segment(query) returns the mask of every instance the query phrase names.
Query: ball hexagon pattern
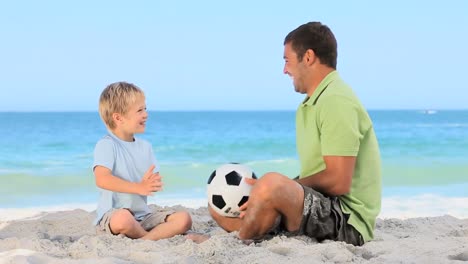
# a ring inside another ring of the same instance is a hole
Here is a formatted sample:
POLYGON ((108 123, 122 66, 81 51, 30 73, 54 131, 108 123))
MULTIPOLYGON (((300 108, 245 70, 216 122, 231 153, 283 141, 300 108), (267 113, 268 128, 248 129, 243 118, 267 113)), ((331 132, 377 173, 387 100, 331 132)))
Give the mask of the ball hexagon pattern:
POLYGON ((213 171, 208 180, 207 193, 209 206, 215 210, 219 215, 230 217, 238 217, 240 213, 239 209, 244 203, 248 201, 251 185, 245 182, 244 178, 250 178, 257 179, 256 175, 250 168, 245 165, 234 163, 230 163, 228 164, 224 164, 213 171))

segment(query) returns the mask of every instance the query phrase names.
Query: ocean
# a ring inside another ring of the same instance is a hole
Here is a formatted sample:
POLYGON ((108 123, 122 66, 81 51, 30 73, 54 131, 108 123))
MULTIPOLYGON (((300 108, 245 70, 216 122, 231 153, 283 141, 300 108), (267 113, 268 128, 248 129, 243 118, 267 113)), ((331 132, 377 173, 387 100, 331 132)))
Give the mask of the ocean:
MULTIPOLYGON (((277 171, 292 178, 298 175, 299 167, 295 145, 295 111, 211 111, 189 112, 150 112, 145 133, 138 136, 151 142, 163 176, 164 190, 150 197, 148 202, 164 205, 206 206, 206 182, 213 170, 224 163, 235 162, 247 164, 258 176, 270 171, 277 171)), ((92 172, 93 152, 95 144, 107 132, 97 112, 2 112, 0 116, 0 209, 77 208, 95 209, 98 193, 92 172)), ((381 151, 383 175, 383 193, 382 216, 395 217, 428 216, 447 214, 468 218, 468 111, 463 111, 375 110, 369 112, 374 124, 381 151)))

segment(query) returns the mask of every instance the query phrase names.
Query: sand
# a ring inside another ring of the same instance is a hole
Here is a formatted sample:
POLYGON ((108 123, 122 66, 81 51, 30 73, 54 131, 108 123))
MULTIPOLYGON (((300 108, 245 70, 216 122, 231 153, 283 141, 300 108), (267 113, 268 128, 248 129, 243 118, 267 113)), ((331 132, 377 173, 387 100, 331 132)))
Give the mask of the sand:
POLYGON ((91 223, 95 213, 80 209, 45 213, 40 215, 23 219, 7 220, 0 221, 0 263, 191 263, 286 263, 290 264, 297 263, 468 263, 468 219, 460 219, 448 215, 437 217, 423 217, 404 219, 387 218, 378 220, 374 240, 361 247, 357 247, 340 242, 326 241, 319 243, 308 237, 290 237, 278 236, 270 240, 248 245, 237 239, 235 233, 227 233, 216 225, 209 215, 206 206, 195 209, 172 205, 170 208, 188 210, 193 216, 193 231, 211 235, 210 239, 199 244, 180 236, 158 241, 133 240, 125 237, 106 235, 96 235, 91 223))

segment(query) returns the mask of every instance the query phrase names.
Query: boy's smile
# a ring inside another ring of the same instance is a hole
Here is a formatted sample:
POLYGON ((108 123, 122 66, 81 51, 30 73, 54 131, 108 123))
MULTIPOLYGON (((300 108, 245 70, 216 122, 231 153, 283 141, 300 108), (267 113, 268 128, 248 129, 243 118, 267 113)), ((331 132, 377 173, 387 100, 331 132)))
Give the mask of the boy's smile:
POLYGON ((132 142, 134 140, 133 135, 139 133, 143 133, 145 132, 147 117, 148 119, 148 114, 146 110, 145 97, 141 96, 136 99, 135 104, 132 104, 126 114, 121 115, 119 122, 116 122, 117 126, 113 133, 123 140, 132 142))

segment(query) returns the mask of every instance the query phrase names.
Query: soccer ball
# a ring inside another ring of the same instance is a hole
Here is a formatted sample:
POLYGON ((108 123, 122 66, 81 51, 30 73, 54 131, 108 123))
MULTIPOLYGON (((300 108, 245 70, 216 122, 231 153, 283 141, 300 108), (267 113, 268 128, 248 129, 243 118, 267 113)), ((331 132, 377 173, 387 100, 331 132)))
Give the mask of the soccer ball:
POLYGON ((255 173, 247 166, 236 163, 228 163, 230 164, 225 164, 216 169, 210 176, 208 180, 207 192, 209 205, 220 215, 228 217, 238 217, 240 213, 239 207, 243 205, 248 200, 251 188, 251 185, 245 182, 244 178, 250 178, 257 179, 255 173))

